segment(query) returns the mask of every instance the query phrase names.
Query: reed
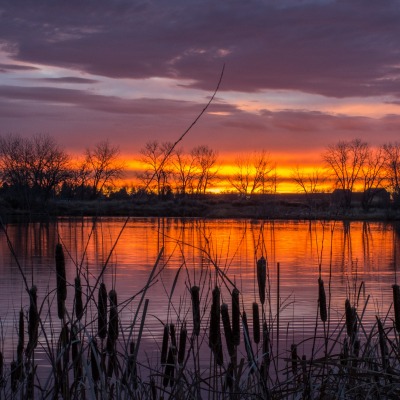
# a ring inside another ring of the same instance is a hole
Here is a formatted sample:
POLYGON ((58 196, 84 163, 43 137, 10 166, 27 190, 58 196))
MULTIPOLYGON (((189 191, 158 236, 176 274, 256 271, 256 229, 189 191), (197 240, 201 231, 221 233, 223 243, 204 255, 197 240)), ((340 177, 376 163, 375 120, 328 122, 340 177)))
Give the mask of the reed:
POLYGON ((259 292, 259 296, 261 304, 264 305, 265 301, 266 287, 266 259, 262 256, 257 262, 257 279, 259 292))
POLYGON ((200 289, 198 286, 192 286, 191 289, 192 310, 193 320, 193 331, 194 335, 199 336, 200 332, 200 299, 199 295, 200 289))
POLYGON ((326 295, 324 285, 324 281, 320 278, 318 279, 319 293, 319 305, 320 315, 321 321, 325 323, 327 320, 327 308, 326 295))
POLYGON ((232 291, 231 298, 232 296, 232 333, 235 346, 239 346, 240 344, 240 313, 239 290, 235 287, 232 291))
POLYGON ((57 295, 58 317, 63 320, 65 313, 65 302, 67 295, 67 285, 65 267, 65 260, 64 253, 62 245, 59 242, 56 246, 55 254, 56 272, 57 295))
POLYGON ((82 290, 81 281, 79 276, 78 275, 75 279, 74 285, 75 293, 75 315, 78 320, 82 319, 83 313, 83 309, 82 290))

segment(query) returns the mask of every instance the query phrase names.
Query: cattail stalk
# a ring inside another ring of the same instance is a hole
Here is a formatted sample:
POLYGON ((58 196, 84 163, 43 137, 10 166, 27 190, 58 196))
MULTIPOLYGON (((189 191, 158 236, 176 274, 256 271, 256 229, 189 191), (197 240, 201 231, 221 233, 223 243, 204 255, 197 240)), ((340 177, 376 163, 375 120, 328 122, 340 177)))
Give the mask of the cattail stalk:
POLYGON ((104 283, 100 283, 98 294, 98 335, 101 339, 105 339, 107 335, 107 292, 106 287, 104 283))
POLYGON ((263 306, 265 302, 266 284, 266 259, 262 256, 257 262, 257 277, 259 292, 260 301, 263 306))
POLYGON ((17 361, 19 365, 21 365, 23 360, 24 342, 24 314, 22 309, 21 308, 19 315, 19 324, 18 335, 17 356, 17 361))
POLYGON ((74 284, 75 292, 75 314, 77 319, 79 320, 82 318, 83 314, 83 309, 82 290, 81 281, 79 276, 78 275, 75 279, 75 286, 74 284))
POLYGON ((240 308, 239 295, 239 291, 236 287, 232 291, 232 331, 234 343, 237 346, 241 345, 240 344, 240 308))
POLYGON ((56 246, 55 256, 56 268, 57 297, 58 316, 60 319, 64 319, 65 309, 65 302, 67 295, 66 279, 65 264, 65 260, 62 246, 59 242, 56 246))
POLYGON ((386 370, 388 366, 388 355, 389 353, 384 330, 381 320, 377 317, 376 318, 378 327, 379 341, 380 348, 381 354, 382 365, 384 370, 386 370))
POLYGON ((167 388, 168 384, 172 387, 174 383, 174 369, 175 371, 173 352, 170 346, 168 353, 167 363, 165 366, 165 371, 163 381, 163 386, 167 388))
POLYGON ((259 307, 257 302, 253 302, 252 308, 253 312, 253 335, 254 341, 257 345, 260 341, 260 324, 259 307))
POLYGON ((324 285, 324 281, 320 278, 318 279, 319 291, 319 301, 320 317, 322 322, 326 322, 327 320, 327 308, 326 295, 324 285))
POLYGON ((192 308, 193 318, 193 333, 197 336, 199 336, 200 330, 200 300, 199 296, 200 288, 197 286, 192 286, 191 291, 192 308))
POLYGON ((82 378, 82 370, 81 347, 81 343, 77 336, 77 333, 75 325, 71 330, 71 346, 72 358, 74 374, 74 381, 78 383, 79 383, 82 378))

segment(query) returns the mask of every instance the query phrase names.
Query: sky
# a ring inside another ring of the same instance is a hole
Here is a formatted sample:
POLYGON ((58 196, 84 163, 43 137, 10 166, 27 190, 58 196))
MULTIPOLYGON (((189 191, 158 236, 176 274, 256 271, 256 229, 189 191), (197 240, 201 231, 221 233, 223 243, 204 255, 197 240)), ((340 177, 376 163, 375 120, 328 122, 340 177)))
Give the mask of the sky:
POLYGON ((221 159, 256 150, 265 150, 279 167, 314 165, 320 163, 322 153, 326 147, 339 141, 360 138, 374 146, 400 140, 400 2, 392 0, 278 0, 219 1, 181 0, 68 0, 0 0, 0 135, 15 134, 30 136, 40 133, 52 136, 70 152, 77 154, 105 139, 119 146, 124 157, 133 159, 148 140, 175 142, 192 123, 213 94, 225 65, 221 85, 212 104, 179 145, 188 152, 197 145, 207 145, 218 152, 221 159))

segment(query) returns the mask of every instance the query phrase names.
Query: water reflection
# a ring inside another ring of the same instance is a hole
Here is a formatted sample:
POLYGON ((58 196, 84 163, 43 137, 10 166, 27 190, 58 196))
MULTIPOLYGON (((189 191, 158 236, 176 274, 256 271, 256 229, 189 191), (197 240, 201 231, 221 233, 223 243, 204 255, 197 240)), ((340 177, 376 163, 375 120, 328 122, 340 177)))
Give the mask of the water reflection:
MULTIPOLYGON (((230 282, 234 282, 241 292, 244 308, 250 316, 252 303, 257 297, 255 273, 256 260, 263 255, 268 261, 268 306, 274 316, 280 307, 281 342, 299 340, 313 333, 317 307, 318 291, 317 280, 320 273, 331 293, 331 318, 339 318, 343 314, 345 298, 355 299, 362 281, 365 285, 367 294, 373 296, 364 318, 365 323, 374 323, 376 313, 385 315, 391 303, 391 286, 396 278, 397 256, 399 249, 400 223, 375 222, 278 221, 170 219, 164 218, 133 219, 123 228, 125 220, 121 218, 82 219, 61 219, 56 222, 7 225, 7 232, 18 260, 14 259, 3 233, 0 242, 0 310, 6 355, 10 360, 13 338, 16 334, 15 320, 21 306, 26 310, 29 302, 17 265, 18 261, 29 283, 37 285, 39 300, 43 302, 44 295, 55 288, 54 248, 57 242, 62 241, 67 254, 67 279, 72 285, 77 269, 81 268, 86 280, 84 290, 87 295, 89 286, 93 285, 105 265, 104 281, 108 288, 116 287, 120 302, 124 302, 142 289, 161 249, 164 249, 157 280, 148 293, 150 303, 143 340, 150 347, 161 338, 163 321, 187 320, 189 328, 191 323, 189 287, 195 284, 201 287, 201 300, 204 310, 210 302, 210 291, 216 284, 222 287, 223 301, 229 302, 230 282)), ((123 323, 129 325, 138 300, 136 296, 124 310, 123 323)), ((72 308, 72 288, 68 287, 68 305, 72 308)))

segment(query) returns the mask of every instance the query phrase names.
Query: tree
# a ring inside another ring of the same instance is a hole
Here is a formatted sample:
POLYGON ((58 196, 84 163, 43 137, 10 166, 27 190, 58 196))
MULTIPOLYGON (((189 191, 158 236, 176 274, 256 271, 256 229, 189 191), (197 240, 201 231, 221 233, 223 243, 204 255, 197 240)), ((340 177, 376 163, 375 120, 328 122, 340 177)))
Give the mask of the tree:
POLYGON ((396 206, 400 205, 400 142, 396 142, 394 143, 389 143, 384 145, 383 149, 385 156, 385 164, 386 176, 388 180, 389 184, 389 189, 392 194, 393 200, 396 206))
POLYGON ((23 138, 17 135, 10 135, 0 138, 0 167, 3 184, 6 184, 26 206, 30 207, 31 201, 42 201, 46 202, 52 194, 56 192, 60 187, 62 182, 68 178, 69 174, 69 166, 70 158, 56 143, 50 136, 44 135, 36 135, 31 138, 23 138))
POLYGON ((169 190, 169 186, 168 182, 171 174, 170 163, 172 156, 172 143, 168 142, 161 143, 155 140, 146 143, 144 147, 140 151, 140 160, 144 165, 146 169, 144 173, 139 176, 145 184, 146 188, 156 192, 158 196, 164 196, 169 190))
POLYGON ((185 195, 189 192, 193 192, 193 183, 196 176, 196 160, 193 154, 185 154, 182 149, 179 149, 174 152, 174 154, 172 158, 173 174, 177 183, 176 187, 178 194, 185 195))
POLYGON ((218 156, 217 152, 213 150, 206 145, 201 145, 194 148, 191 152, 191 156, 193 157, 196 170, 196 182, 194 182, 195 192, 197 194, 205 194, 210 185, 215 181, 218 173, 218 169, 216 165, 218 156))
POLYGON ((120 151, 118 146, 112 146, 108 140, 98 142, 93 149, 86 149, 85 156, 85 161, 90 171, 89 179, 92 189, 92 198, 97 198, 102 193, 106 186, 114 187, 117 180, 123 176, 124 172, 124 163, 119 160, 120 151))
POLYGON ((256 193, 263 193, 271 192, 273 184, 273 175, 274 167, 272 165, 266 152, 262 150, 262 151, 244 154, 237 157, 235 161, 235 172, 229 179, 230 184, 242 195, 252 195, 256 193))
POLYGON ((337 144, 328 146, 326 150, 323 154, 323 158, 328 167, 335 182, 335 187, 343 191, 343 195, 344 205, 347 209, 351 204, 351 197, 357 181, 360 177, 362 170, 368 156, 369 148, 368 144, 358 139, 354 139, 350 141, 339 141, 337 144))

